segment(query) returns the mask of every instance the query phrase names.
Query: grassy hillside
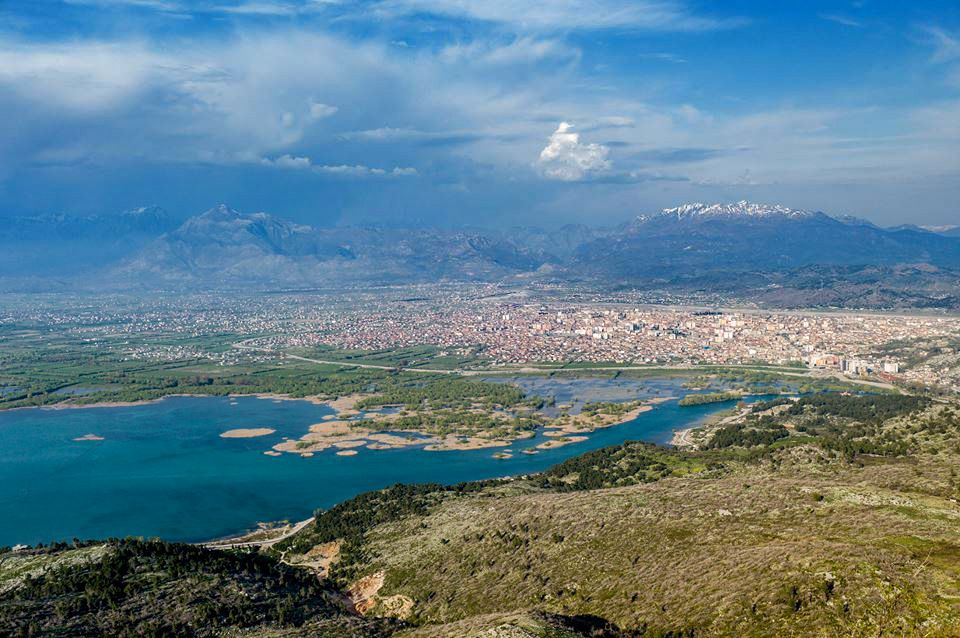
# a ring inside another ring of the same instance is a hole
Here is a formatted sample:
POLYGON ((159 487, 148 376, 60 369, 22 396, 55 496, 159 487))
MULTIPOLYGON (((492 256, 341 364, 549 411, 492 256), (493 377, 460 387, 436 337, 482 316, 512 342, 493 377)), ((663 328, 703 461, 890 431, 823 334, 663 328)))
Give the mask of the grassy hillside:
MULTIPOLYGON (((770 635, 774 627, 778 635, 882 635, 916 631, 918 635, 955 635, 960 625, 960 509, 951 501, 950 464, 932 458, 848 468, 819 467, 815 451, 794 449, 780 457, 780 469, 746 468, 715 478, 669 478, 655 483, 590 491, 449 500, 430 514, 376 527, 369 532, 370 571, 386 573, 381 597, 403 595, 413 600, 417 623, 438 624, 524 609, 540 609, 569 615, 592 614, 647 635, 770 635), (806 452, 813 456, 809 461, 795 460, 806 452)), ((435 630, 410 635, 438 635, 435 630)))
MULTIPOLYGON (((503 635, 550 635, 514 626, 540 622, 529 613, 601 617, 617 635, 667 636, 884 635, 954 636, 960 633, 960 485, 960 423, 953 409, 912 398, 834 396, 759 406, 741 422, 741 433, 780 427, 788 434, 767 444, 747 437, 700 451, 677 451, 634 442, 580 456, 532 478, 490 484, 480 489, 428 490, 401 498, 406 510, 380 520, 370 520, 342 540, 345 550, 333 573, 347 585, 360 583, 369 614, 394 614, 400 607, 412 626, 403 636, 499 635, 482 633, 499 627, 503 635)), ((315 529, 306 529, 293 553, 311 546, 310 535, 330 527, 356 504, 343 504, 341 511, 322 513, 315 529)))

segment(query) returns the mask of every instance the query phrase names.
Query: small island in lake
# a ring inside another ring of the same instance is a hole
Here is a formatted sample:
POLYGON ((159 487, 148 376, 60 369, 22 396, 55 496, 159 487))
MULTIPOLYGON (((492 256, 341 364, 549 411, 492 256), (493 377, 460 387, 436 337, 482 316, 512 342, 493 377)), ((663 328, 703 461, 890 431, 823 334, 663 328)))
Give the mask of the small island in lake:
POLYGON ((101 441, 105 440, 104 437, 91 433, 72 439, 75 441, 101 441))
POLYGON ((220 438, 255 438, 274 434, 276 430, 269 428, 240 428, 226 431, 220 434, 220 438))

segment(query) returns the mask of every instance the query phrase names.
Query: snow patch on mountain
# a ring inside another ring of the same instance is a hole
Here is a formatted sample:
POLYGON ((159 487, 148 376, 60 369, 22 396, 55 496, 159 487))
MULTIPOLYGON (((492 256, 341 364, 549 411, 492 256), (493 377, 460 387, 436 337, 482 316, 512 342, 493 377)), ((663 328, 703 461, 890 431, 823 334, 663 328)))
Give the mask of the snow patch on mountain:
POLYGON ((818 214, 809 211, 794 209, 778 204, 763 204, 744 201, 727 204, 708 204, 699 202, 684 204, 676 207, 663 209, 659 216, 671 216, 679 219, 692 218, 769 218, 773 217, 795 219, 801 219, 813 217, 818 214))

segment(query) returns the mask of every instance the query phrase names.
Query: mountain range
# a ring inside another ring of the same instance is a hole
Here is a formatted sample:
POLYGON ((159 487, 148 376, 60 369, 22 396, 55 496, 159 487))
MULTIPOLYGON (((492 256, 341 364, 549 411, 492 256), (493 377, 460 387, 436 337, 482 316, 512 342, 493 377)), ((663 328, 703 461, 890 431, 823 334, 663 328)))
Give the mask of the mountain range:
POLYGON ((181 223, 159 208, 139 208, 116 215, 10 217, 0 230, 1 265, 0 288, 26 290, 63 287, 126 288, 251 288, 306 287, 448 281, 542 281, 588 285, 608 289, 670 290, 685 293, 717 293, 778 305, 818 305, 858 307, 960 306, 960 240, 956 228, 925 229, 914 225, 883 229, 863 219, 740 201, 733 204, 688 204, 644 215, 610 229, 571 225, 549 230, 527 227, 504 230, 352 227, 318 228, 285 220, 266 213, 243 214, 223 204, 181 223))

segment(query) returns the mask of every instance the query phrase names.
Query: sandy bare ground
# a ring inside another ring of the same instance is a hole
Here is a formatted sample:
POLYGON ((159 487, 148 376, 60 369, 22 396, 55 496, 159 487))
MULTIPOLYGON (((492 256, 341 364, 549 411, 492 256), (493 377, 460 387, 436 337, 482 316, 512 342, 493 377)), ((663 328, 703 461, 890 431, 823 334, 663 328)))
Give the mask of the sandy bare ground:
POLYGON ((304 567, 314 570, 320 578, 326 578, 332 565, 339 560, 340 556, 341 545, 340 541, 331 541, 333 542, 319 544, 310 549, 306 554, 289 557, 285 557, 284 562, 291 565, 304 567))
POLYGON ((556 429, 546 435, 551 436, 563 436, 567 434, 580 434, 593 432, 597 429, 616 426, 634 420, 641 414, 655 409, 650 405, 643 404, 620 416, 600 414, 590 417, 580 415, 560 417, 547 427, 556 429))
POLYGON ((102 436, 91 433, 90 433, 74 438, 73 441, 81 442, 84 441, 101 441, 106 440, 102 436))
POLYGON ((424 449, 428 451, 457 451, 474 450, 498 447, 508 447, 513 442, 496 439, 491 439, 480 437, 465 437, 457 435, 448 435, 437 442, 426 446, 424 449))
POLYGON ((376 609, 377 615, 393 617, 403 619, 408 618, 414 607, 414 601, 407 596, 399 595, 384 597, 378 595, 384 584, 385 575, 382 571, 371 574, 360 579, 353 584, 348 591, 348 597, 354 609, 358 614, 365 615, 376 609))
POLYGON ((226 431, 220 434, 220 438, 255 438, 274 434, 276 430, 269 428, 240 428, 226 431))
POLYGON ((536 446, 539 449, 552 449, 582 442, 588 440, 588 437, 584 436, 566 436, 568 437, 554 439, 552 440, 546 441, 536 446))

